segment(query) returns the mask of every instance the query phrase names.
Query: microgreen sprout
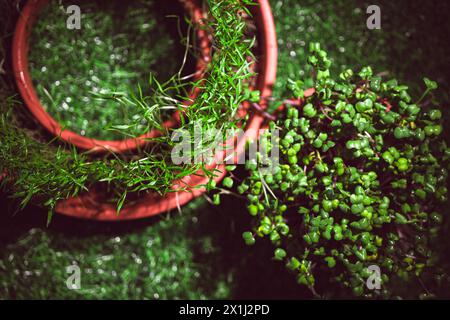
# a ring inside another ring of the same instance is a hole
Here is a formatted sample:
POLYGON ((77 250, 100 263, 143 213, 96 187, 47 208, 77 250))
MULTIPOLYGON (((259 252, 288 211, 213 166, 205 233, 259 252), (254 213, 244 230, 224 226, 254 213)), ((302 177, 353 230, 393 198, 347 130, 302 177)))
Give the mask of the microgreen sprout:
MULTIPOLYGON (((296 275, 299 283, 310 288, 314 294, 320 295, 316 287, 324 288, 332 282, 337 282, 358 296, 375 297, 379 296, 390 297, 389 282, 392 278, 408 279, 420 277, 424 269, 432 267, 434 254, 432 244, 438 232, 448 195, 447 182, 450 150, 439 135, 442 131, 440 106, 424 105, 413 103, 406 86, 399 85, 396 80, 385 81, 374 75, 370 67, 363 68, 358 72, 347 70, 341 73, 336 81, 329 72, 331 64, 327 55, 316 42, 310 45, 309 62, 315 70, 315 94, 304 99, 303 81, 290 81, 289 86, 297 99, 277 114, 279 118, 268 126, 281 128, 279 165, 270 173, 261 176, 258 162, 248 160, 246 167, 249 176, 237 186, 238 192, 246 197, 248 212, 253 218, 253 229, 242 234, 246 244, 253 244, 260 238, 268 238, 276 248, 274 258, 285 263, 296 275), (373 290, 366 285, 372 274, 369 269, 373 264, 381 269, 381 290, 373 290), (270 194, 261 190, 270 189, 270 194)), ((426 79, 426 95, 437 87, 436 83, 426 79)))

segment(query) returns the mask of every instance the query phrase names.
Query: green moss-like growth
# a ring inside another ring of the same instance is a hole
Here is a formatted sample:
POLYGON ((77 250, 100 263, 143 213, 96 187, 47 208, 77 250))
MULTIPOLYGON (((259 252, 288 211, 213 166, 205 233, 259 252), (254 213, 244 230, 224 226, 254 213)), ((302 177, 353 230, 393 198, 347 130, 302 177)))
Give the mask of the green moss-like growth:
MULTIPOLYGON (((178 34, 176 25, 184 23, 182 6, 165 5, 153 0, 146 0, 123 2, 98 0, 93 2, 79 1, 71 1, 53 2, 44 7, 33 27, 30 38, 29 60, 31 73, 38 95, 46 109, 64 127, 84 136, 100 139, 114 139, 125 138, 117 131, 111 130, 113 126, 128 124, 142 117, 140 107, 131 104, 125 105, 109 99, 100 99, 99 95, 113 92, 131 98, 132 93, 137 91, 139 84, 145 93, 150 91, 148 80, 151 73, 161 82, 165 82, 182 67, 185 45, 181 43, 180 36, 185 37, 186 28, 181 28, 178 34), (71 5, 78 5, 81 12, 81 29, 70 29, 65 25, 69 15, 65 10, 71 5)), ((130 135, 142 134, 146 123, 141 124, 130 135)), ((192 65, 184 70, 185 74, 193 72, 192 65)))
POLYGON ((0 261, 0 298, 19 299, 211 299, 229 298, 232 288, 232 273, 223 272, 219 274, 213 271, 220 258, 220 247, 214 242, 211 234, 204 226, 206 215, 204 201, 195 201, 183 209, 182 215, 175 212, 160 219, 137 222, 126 222, 121 225, 105 224, 69 219, 58 220, 54 228, 46 230, 38 227, 21 231, 18 239, 9 244, 3 243, 15 238, 7 233, 13 230, 20 230, 18 221, 12 222, 3 217, 0 229, 1 248, 0 261), (67 266, 76 265, 80 268, 81 281, 79 290, 70 290, 66 283, 71 273, 67 273, 67 266))

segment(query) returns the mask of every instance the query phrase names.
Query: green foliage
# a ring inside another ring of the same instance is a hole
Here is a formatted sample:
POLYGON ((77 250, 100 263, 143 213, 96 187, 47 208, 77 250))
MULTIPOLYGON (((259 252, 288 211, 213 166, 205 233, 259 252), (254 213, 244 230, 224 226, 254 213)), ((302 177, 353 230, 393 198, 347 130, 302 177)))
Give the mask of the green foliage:
MULTIPOLYGON (((183 31, 178 35, 174 26, 181 23, 172 17, 183 13, 182 7, 164 5, 154 0, 142 0, 127 2, 98 0, 90 2, 82 1, 58 1, 50 3, 43 8, 32 28, 29 44, 29 68, 39 97, 48 112, 64 127, 84 136, 100 139, 124 139, 117 130, 111 130, 114 126, 132 123, 136 117, 141 119, 139 106, 130 104, 124 105, 110 99, 99 99, 98 94, 114 92, 131 99, 131 92, 135 92, 139 84, 146 93, 152 91, 148 81, 150 73, 162 82, 166 81, 182 67, 185 49, 180 36, 183 31), (81 30, 69 30, 66 25, 67 15, 66 8, 71 5, 79 5, 81 12, 81 30), (121 12, 120 18, 116 12, 121 12)), ((142 124, 129 130, 127 136, 142 134, 146 126, 142 124)), ((188 55, 187 60, 195 60, 196 56, 188 55)), ((184 72, 193 73, 192 67, 184 72)))
MULTIPOLYGON (((8 172, 7 178, 2 181, 9 184, 8 191, 15 197, 20 198, 23 206, 32 200, 45 206, 52 211, 57 201, 94 187, 112 190, 108 196, 120 206, 124 204, 130 194, 153 192, 164 194, 175 191, 172 187, 174 182, 202 169, 207 177, 211 178, 215 173, 204 169, 204 164, 194 164, 173 165, 171 158, 171 152, 175 143, 172 139, 173 130, 164 128, 163 124, 164 118, 161 110, 167 107, 167 101, 171 101, 180 113, 180 127, 192 133, 196 124, 201 123, 203 132, 213 129, 222 129, 224 133, 245 119, 236 119, 236 114, 239 107, 249 94, 248 87, 250 78, 254 75, 251 61, 254 38, 245 36, 248 21, 240 13, 249 11, 245 8, 249 1, 221 0, 209 1, 208 16, 204 21, 204 28, 211 30, 214 40, 214 53, 205 75, 205 80, 180 84, 178 74, 165 83, 157 83, 151 100, 141 91, 130 99, 120 94, 111 94, 108 98, 129 105, 136 105, 140 107, 140 116, 135 122, 121 128, 126 132, 131 127, 147 123, 149 129, 156 128, 162 132, 162 136, 152 140, 147 147, 139 150, 139 155, 121 155, 109 154, 103 158, 93 157, 88 153, 81 153, 74 149, 36 140, 14 120, 13 111, 17 109, 18 102, 12 99, 1 105, 2 119, 0 123, 0 172, 8 172), (201 93, 189 107, 185 108, 189 84, 200 89, 201 93)), ((209 142, 204 139, 203 144, 196 147, 196 151, 205 152, 209 149, 209 142)))
MULTIPOLYGON (((307 66, 307 44, 312 41, 321 41, 333 61, 333 75, 349 67, 356 68, 362 65, 372 65, 379 71, 389 70, 389 74, 407 83, 416 95, 415 86, 420 83, 417 78, 424 74, 439 81, 440 93, 450 92, 447 85, 443 89, 443 82, 447 81, 445 63, 449 47, 444 45, 450 24, 440 23, 448 8, 448 2, 412 2, 408 0, 390 1, 380 1, 383 18, 382 30, 371 32, 365 27, 365 5, 360 1, 272 0, 271 5, 275 19, 280 53, 277 83, 275 87, 277 96, 286 96, 288 78, 296 79, 309 77, 310 66, 307 66)), ((107 251, 112 242, 113 237, 102 236, 97 227, 92 232, 95 236, 85 237, 75 231, 73 238, 55 231, 50 227, 34 233, 33 239, 38 243, 48 244, 33 250, 34 242, 24 242, 22 237, 12 241, 7 250, 0 249, 3 253, 2 262, 9 267, 3 274, 12 273, 2 279, 2 284, 16 291, 17 297, 32 298, 40 296, 42 286, 54 293, 57 289, 65 291, 52 296, 62 298, 74 293, 67 290, 61 283, 66 278, 54 277, 28 278, 24 271, 34 271, 36 266, 65 270, 66 263, 60 264, 59 259, 78 260, 82 256, 94 266, 97 256, 107 251), (17 252, 21 255, 33 256, 37 259, 28 267, 24 263, 29 259, 9 263, 8 256, 17 252), (17 277, 11 276, 16 272, 13 266, 21 271, 17 277), (58 251, 63 254, 56 259, 58 251)), ((265 299, 278 299, 282 297, 293 299, 309 297, 308 292, 303 295, 303 288, 295 284, 270 258, 275 256, 274 251, 263 240, 246 249, 239 246, 242 240, 240 228, 246 226, 250 215, 244 215, 245 206, 234 199, 227 202, 224 198, 221 207, 204 209, 216 219, 218 209, 225 218, 231 216, 232 221, 226 221, 234 227, 222 232, 224 249, 217 254, 227 258, 220 265, 235 265, 242 273, 233 280, 242 287, 240 292, 233 292, 230 298, 265 299), (252 264, 243 264, 244 259, 250 260, 252 264), (238 227, 237 234, 230 232, 238 227)), ((134 262, 128 252, 140 251, 138 243, 145 244, 151 229, 155 230, 152 236, 158 244, 161 237, 165 251, 154 251, 157 257, 176 250, 183 251, 185 237, 197 237, 185 232, 184 228, 194 229, 189 219, 187 225, 172 220, 186 218, 185 214, 172 217, 171 227, 166 230, 158 227, 159 223, 166 225, 166 220, 151 225, 149 230, 141 232, 124 227, 127 239, 134 232, 132 243, 121 236, 123 242, 128 242, 113 249, 114 260, 104 268, 105 274, 113 270, 122 271, 128 268, 133 269, 134 262), (174 234, 186 235, 178 239, 174 234), (177 243, 169 244, 171 238, 177 243)), ((95 273, 84 283, 105 287, 111 291, 101 296, 115 298, 144 297, 136 293, 136 287, 126 289, 122 282, 98 277, 95 273)), ((203 291, 195 280, 191 285, 177 287, 184 293, 160 293, 160 297, 196 297, 203 291)), ((13 7, 13 0, 0 0, 1 27, 13 16, 7 8, 13 7)), ((391 279, 396 291, 403 291, 401 296, 415 298, 414 293, 417 288, 391 279)), ((159 271, 151 275, 143 272, 135 273, 134 284, 150 283, 150 276, 157 276, 159 271)), ((3 229, 0 234, 1 239, 18 225, 17 217, 9 224, 2 223, 3 229)), ((31 206, 22 219, 28 222, 32 212, 39 217, 44 212, 31 206)), ((223 229, 222 221, 209 229, 215 235, 223 229)), ((446 245, 450 228, 443 232, 442 245, 446 245)), ((214 267, 214 272, 211 283, 223 272, 214 267)), ((209 256, 204 262, 195 261, 198 266, 205 262, 211 269, 211 261, 209 256)), ((207 298, 228 298, 228 296, 206 294, 207 298)), ((235 186, 243 192, 249 189, 249 185, 235 186)), ((8 63, 0 64, 0 72, 7 70, 8 63)), ((153 293, 150 287, 140 292, 153 293)), ((6 100, 2 94, 0 104, 4 105, 6 100)), ((440 293, 448 296, 448 287, 440 293)), ((312 79, 307 83, 305 87, 313 86, 312 79)), ((443 217, 439 215, 434 217, 439 222, 443 217)), ((163 277, 171 282, 173 278, 163 277)), ((0 57, 4 53, 1 46, 0 57)), ((301 82, 299 89, 305 88, 301 82)), ((435 288, 427 288, 433 292, 435 288)), ((3 208, 7 205, 1 202, 3 208)))
MULTIPOLYGON (((272 172, 261 171, 261 166, 249 159, 246 166, 249 175, 238 188, 239 192, 247 196, 249 213, 254 217, 254 229, 244 233, 245 242, 252 245, 258 237, 267 237, 277 248, 274 258, 284 261, 289 269, 295 272, 299 283, 307 286, 317 295, 316 287, 326 288, 329 279, 349 289, 356 295, 390 297, 388 281, 392 278, 406 280, 420 277, 425 269, 433 267, 436 260, 433 246, 440 227, 448 195, 447 178, 450 150, 439 136, 442 130, 440 122, 439 106, 421 104, 412 100, 407 86, 399 85, 395 79, 386 81, 375 75, 370 67, 364 67, 358 73, 346 69, 335 81, 330 74, 330 60, 319 44, 311 43, 309 62, 314 69, 315 93, 296 105, 289 105, 269 127, 280 130, 279 144, 280 150, 279 164, 274 166, 272 172), (365 285, 372 273, 367 268, 376 264, 381 270, 382 290, 371 290, 365 285), (322 271, 328 276, 318 277, 322 271)), ((436 87, 435 83, 425 79, 427 93, 436 87)), ((263 137, 271 135, 269 130, 263 137)), ((269 150, 275 146, 269 144, 269 150)))
POLYGON ((17 218, 9 221, 6 217, 1 216, 0 236, 2 240, 0 247, 0 299, 7 299, 224 299, 229 297, 233 289, 233 269, 229 266, 217 271, 222 263, 222 249, 208 229, 208 214, 203 201, 196 200, 185 207, 182 215, 176 212, 162 218, 134 223, 128 222, 120 224, 97 224, 91 221, 58 220, 48 229, 41 223, 30 228, 30 221, 37 216, 30 212, 24 227, 17 218), (79 290, 69 290, 65 284, 71 274, 65 269, 74 264, 79 266, 81 278, 79 290), (11 230, 20 234, 11 244, 7 241, 14 239, 11 230))

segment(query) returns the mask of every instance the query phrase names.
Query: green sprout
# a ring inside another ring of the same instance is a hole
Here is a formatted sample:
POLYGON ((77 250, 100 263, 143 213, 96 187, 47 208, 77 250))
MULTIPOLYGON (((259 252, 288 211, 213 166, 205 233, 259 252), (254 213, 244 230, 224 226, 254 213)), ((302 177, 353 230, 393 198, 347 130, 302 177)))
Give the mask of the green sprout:
MULTIPOLYGON (((214 52, 204 76, 204 81, 182 82, 178 73, 165 82, 160 82, 151 76, 153 90, 147 96, 138 85, 137 93, 129 97, 119 94, 111 94, 109 98, 129 106, 138 106, 139 114, 137 118, 133 116, 129 123, 115 128, 128 135, 132 135, 132 128, 140 128, 144 122, 148 129, 159 128, 163 135, 151 140, 147 146, 141 149, 135 154, 108 154, 103 157, 94 156, 88 152, 83 153, 69 146, 46 140, 45 135, 25 129, 17 114, 20 104, 16 99, 11 99, 1 104, 0 133, 0 173, 7 172, 7 176, 2 180, 2 184, 13 197, 20 199, 22 207, 31 202, 47 207, 49 211, 49 220, 57 202, 87 191, 94 187, 107 191, 108 200, 116 202, 119 211, 122 206, 126 204, 130 195, 139 196, 151 192, 163 195, 184 189, 173 190, 173 183, 201 170, 210 180, 217 174, 212 170, 207 170, 203 163, 189 163, 174 165, 170 157, 175 143, 172 139, 173 130, 180 129, 193 133, 195 124, 201 123, 203 132, 213 129, 221 130, 224 134, 230 129, 242 124, 247 119, 237 119, 236 114, 241 104, 248 98, 257 99, 259 93, 248 94, 251 80, 255 75, 252 65, 256 59, 253 54, 254 36, 247 32, 250 14, 248 7, 251 1, 221 0, 213 0, 205 8, 206 16, 202 23, 202 28, 209 30, 214 41, 214 52), (179 128, 167 129, 163 126, 164 117, 162 111, 167 105, 169 100, 180 114, 179 128), (187 109, 185 103, 193 87, 202 91, 187 109)), ((201 153, 209 149, 209 141, 204 141, 197 147, 201 153)), ((209 183, 207 188, 214 188, 209 183)), ((193 29, 201 26, 193 25, 193 29)))
MULTIPOLYGON (((406 86, 399 85, 396 80, 384 81, 374 74, 369 66, 358 72, 344 70, 335 81, 329 72, 330 60, 318 44, 313 42, 310 46, 309 62, 315 70, 315 93, 296 104, 292 101, 268 127, 280 129, 280 159, 271 172, 261 175, 259 160, 249 159, 246 165, 248 175, 237 188, 238 192, 246 197, 248 211, 253 218, 253 231, 243 234, 246 244, 254 244, 258 238, 268 238, 276 248, 275 259, 284 262, 289 270, 297 274, 297 282, 308 287, 314 294, 320 296, 315 287, 336 283, 358 296, 373 297, 390 297, 389 282, 394 278, 405 280, 420 277, 424 270, 432 267, 435 260, 432 245, 441 224, 445 203, 448 197, 447 182, 450 150, 441 138, 441 113, 437 106, 413 103, 406 86), (366 284, 372 274, 368 268, 374 265, 381 269, 381 290, 372 290, 366 284)), ((290 86, 296 97, 302 97, 302 81, 291 81, 290 86)), ((438 86, 433 82, 426 80, 426 95, 438 86)))

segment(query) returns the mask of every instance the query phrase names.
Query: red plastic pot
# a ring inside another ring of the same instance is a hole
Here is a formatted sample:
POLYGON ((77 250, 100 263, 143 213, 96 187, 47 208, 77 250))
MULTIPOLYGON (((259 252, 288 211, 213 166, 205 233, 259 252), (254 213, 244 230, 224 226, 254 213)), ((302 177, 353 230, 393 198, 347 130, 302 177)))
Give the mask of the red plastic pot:
MULTIPOLYGON (((115 204, 105 201, 104 195, 100 194, 95 191, 84 193, 76 197, 61 201, 57 204, 56 212, 66 215, 81 218, 110 221, 130 220, 153 216, 176 208, 203 194, 206 190, 204 186, 210 178, 205 177, 201 172, 185 177, 182 181, 174 184, 173 189, 177 190, 179 185, 189 186, 187 190, 169 193, 164 196, 153 193, 143 196, 134 202, 125 205, 118 216, 115 204)), ((276 33, 272 13, 268 0, 258 0, 259 6, 253 7, 253 16, 256 22, 260 40, 261 52, 258 63, 259 71, 257 82, 257 89, 260 90, 262 99, 261 104, 262 109, 266 107, 266 98, 271 96, 277 68, 277 48, 276 33)), ((247 122, 246 135, 235 144, 234 152, 236 158, 245 151, 245 144, 247 139, 256 139, 258 132, 265 120, 263 116, 257 113, 253 113, 247 122)), ((31 84, 28 72, 23 73, 26 69, 26 56, 17 58, 14 69, 18 72, 17 60, 21 61, 22 73, 17 74, 18 83, 22 86, 21 92, 26 103, 34 103, 37 99, 33 89, 29 87, 24 91, 24 84, 31 84), (35 96, 30 96, 30 91, 35 96)), ((225 165, 216 163, 221 163, 225 156, 225 152, 215 154, 213 162, 209 165, 208 169, 215 169, 219 172, 214 179, 217 183, 226 175, 225 165)), ((45 117, 40 110, 35 116, 45 117)), ((23 56, 26 52, 26 47, 20 51, 23 56)), ((195 6, 194 1, 183 1, 195 6)), ((31 2, 44 2, 39 0, 32 0, 31 2)), ((58 123, 50 123, 54 126, 58 127, 58 123)), ((16 41, 15 51, 18 49, 16 41)), ((235 141, 227 141, 232 144, 235 141)))
MULTIPOLYGON (((29 0, 23 9, 17 23, 13 40, 12 52, 13 68, 17 86, 25 103, 30 111, 40 124, 54 135, 67 142, 76 146, 81 149, 89 150, 91 152, 101 152, 112 151, 118 153, 135 149, 147 143, 149 138, 154 138, 160 135, 159 130, 152 130, 140 137, 121 140, 99 140, 79 135, 67 129, 62 129, 60 124, 48 113, 46 112, 37 95, 30 76, 28 66, 28 42, 31 29, 42 8, 48 4, 49 0, 29 0)), ((210 45, 206 31, 200 28, 197 28, 198 45, 201 52, 201 56, 197 62, 197 70, 194 81, 201 79, 207 64, 210 60, 210 45)), ((191 18, 194 23, 200 24, 203 16, 201 9, 194 0, 180 0, 186 11, 190 14, 191 18)), ((175 127, 178 117, 176 112, 172 119, 165 122, 164 127, 175 127)), ((200 93, 197 87, 191 94, 185 105, 189 105, 197 96, 200 93)))

